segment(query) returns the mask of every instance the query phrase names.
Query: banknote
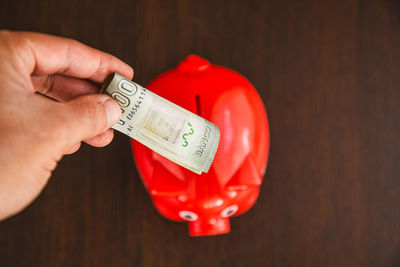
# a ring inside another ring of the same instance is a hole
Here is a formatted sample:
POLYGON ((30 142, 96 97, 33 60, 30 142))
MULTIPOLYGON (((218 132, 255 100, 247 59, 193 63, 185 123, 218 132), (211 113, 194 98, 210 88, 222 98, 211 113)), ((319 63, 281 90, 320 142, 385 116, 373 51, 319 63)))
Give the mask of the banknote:
POLYGON ((103 84, 100 92, 108 94, 117 101, 120 106, 122 111, 122 115, 119 121, 112 128, 125 134, 172 161, 198 174, 204 172, 208 172, 218 147, 220 134, 218 127, 205 119, 161 97, 147 89, 131 81, 116 73, 112 73, 103 84))

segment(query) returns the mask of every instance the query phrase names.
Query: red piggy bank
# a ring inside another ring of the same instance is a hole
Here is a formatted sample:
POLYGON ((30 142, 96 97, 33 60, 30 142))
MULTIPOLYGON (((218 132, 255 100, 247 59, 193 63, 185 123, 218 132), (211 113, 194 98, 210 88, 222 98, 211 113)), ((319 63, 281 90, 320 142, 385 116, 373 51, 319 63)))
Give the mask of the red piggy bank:
POLYGON ((201 116, 217 125, 220 130, 220 140, 218 149, 209 172, 198 175, 174 163, 137 142, 132 139, 132 147, 137 167, 144 184, 151 196, 155 206, 162 215, 172 220, 188 222, 190 235, 194 236, 224 234, 230 231, 229 217, 243 214, 254 204, 257 198, 266 168, 269 149, 269 129, 266 113, 261 99, 250 82, 238 73, 223 67, 212 65, 207 61, 195 55, 191 55, 179 64, 177 68, 166 72, 155 79, 146 88, 182 107, 201 116))

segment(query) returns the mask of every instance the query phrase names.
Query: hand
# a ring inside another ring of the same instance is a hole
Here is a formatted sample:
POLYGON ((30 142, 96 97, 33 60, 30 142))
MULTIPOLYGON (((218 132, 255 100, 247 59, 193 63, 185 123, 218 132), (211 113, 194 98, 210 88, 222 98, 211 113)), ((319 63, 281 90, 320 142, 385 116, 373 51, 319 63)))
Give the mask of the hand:
POLYGON ((36 198, 48 181, 52 172, 63 155, 72 153, 78 150, 82 141, 94 146, 104 146, 111 142, 114 132, 109 128, 119 120, 121 110, 117 103, 108 96, 97 94, 98 88, 95 84, 102 83, 110 73, 116 72, 130 79, 134 76, 131 67, 114 57, 84 45, 74 40, 35 33, 0 31, 0 221, 20 211, 36 198))

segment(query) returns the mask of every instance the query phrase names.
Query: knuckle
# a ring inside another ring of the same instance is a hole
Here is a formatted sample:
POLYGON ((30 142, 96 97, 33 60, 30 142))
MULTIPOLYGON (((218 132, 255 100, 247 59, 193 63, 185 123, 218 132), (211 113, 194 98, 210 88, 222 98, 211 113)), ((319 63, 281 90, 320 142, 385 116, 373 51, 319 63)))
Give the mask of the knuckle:
POLYGON ((21 34, 16 34, 10 33, 8 38, 7 38, 10 49, 11 49, 16 52, 24 51, 29 45, 29 40, 25 35, 21 34))
POLYGON ((67 39, 69 43, 69 46, 73 47, 77 47, 81 45, 82 45, 82 43, 74 39, 68 38, 70 39, 67 39))
POLYGON ((25 34, 26 33, 13 32, 6 30, 2 30, 0 33, 0 38, 1 42, 2 50, 6 51, 9 57, 13 58, 14 60, 20 58, 27 58, 31 60, 32 60, 32 55, 30 55, 30 49, 31 45, 29 35, 25 34))
POLYGON ((0 32, 0 40, 7 39, 8 37, 11 33, 10 31, 3 29, 1 29, 0 32))
POLYGON ((6 30, 2 30, 0 33, 0 41, 2 48, 2 50, 6 50, 9 55, 10 49, 11 51, 14 49, 13 44, 15 41, 14 35, 10 32, 6 30))
POLYGON ((91 77, 93 78, 100 77, 104 77, 107 73, 109 68, 109 64, 107 60, 104 60, 104 58, 102 58, 107 56, 102 56, 104 57, 99 57, 97 62, 96 63, 96 70, 91 77))

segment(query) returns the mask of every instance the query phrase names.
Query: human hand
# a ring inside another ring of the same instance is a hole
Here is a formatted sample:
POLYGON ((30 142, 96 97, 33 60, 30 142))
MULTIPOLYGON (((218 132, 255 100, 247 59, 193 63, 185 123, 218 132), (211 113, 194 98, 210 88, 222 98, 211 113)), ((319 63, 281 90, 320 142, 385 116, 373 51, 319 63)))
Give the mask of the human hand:
POLYGON ((131 67, 114 57, 84 45, 74 40, 35 33, 0 31, 0 174, 0 221, 20 211, 36 198, 48 181, 52 172, 63 155, 72 153, 78 150, 82 141, 94 146, 104 146, 111 142, 114 133, 110 127, 118 121, 121 112, 117 103, 106 95, 96 94, 99 88, 93 83, 102 83, 110 73, 117 72, 131 80, 134 75, 131 67))

